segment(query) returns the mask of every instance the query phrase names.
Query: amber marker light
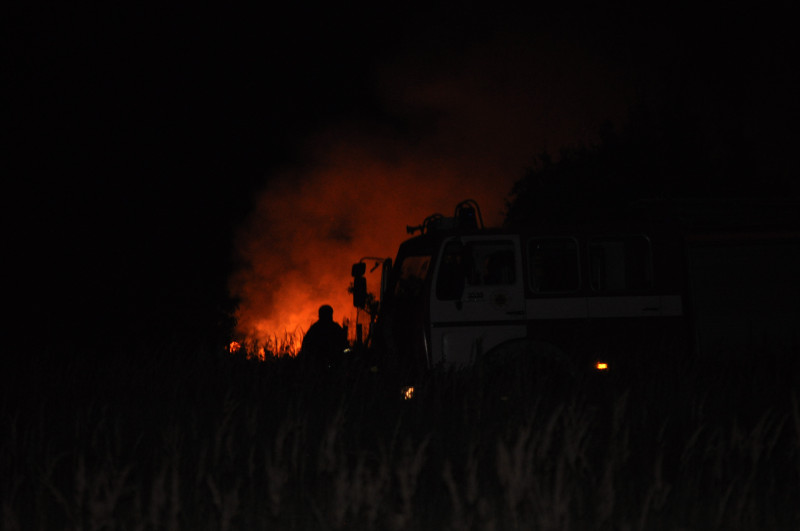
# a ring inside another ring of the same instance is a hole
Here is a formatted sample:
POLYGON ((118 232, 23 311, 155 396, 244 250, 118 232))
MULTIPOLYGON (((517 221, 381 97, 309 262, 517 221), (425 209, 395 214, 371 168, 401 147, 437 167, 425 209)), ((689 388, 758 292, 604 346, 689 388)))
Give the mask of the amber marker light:
POLYGON ((595 365, 595 369, 599 371, 604 371, 608 370, 609 366, 606 362, 598 361, 595 365))

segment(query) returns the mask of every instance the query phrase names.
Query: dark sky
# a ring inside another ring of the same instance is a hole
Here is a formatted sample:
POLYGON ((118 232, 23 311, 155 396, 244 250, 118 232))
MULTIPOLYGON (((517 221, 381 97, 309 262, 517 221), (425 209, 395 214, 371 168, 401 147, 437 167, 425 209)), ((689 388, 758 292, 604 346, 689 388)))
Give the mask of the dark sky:
POLYGON ((15 258, 13 309, 41 342, 93 332, 105 341, 203 327, 226 292, 235 234, 253 208, 260 190, 285 169, 309 164, 309 147, 346 131, 420 147, 426 153, 480 152, 487 135, 514 149, 486 148, 481 165, 497 163, 511 183, 536 153, 590 140, 604 119, 624 124, 628 108, 642 103, 676 109, 691 120, 708 146, 730 159, 740 156, 757 161, 755 181, 796 175, 797 116, 796 47, 786 5, 767 7, 686 7, 674 3, 652 6, 581 2, 548 7, 471 9, 459 4, 433 8, 423 4, 275 8, 116 6, 79 7, 61 2, 22 2, 11 13, 3 47, 7 49, 7 137, 11 171, 6 174, 6 256, 15 258))

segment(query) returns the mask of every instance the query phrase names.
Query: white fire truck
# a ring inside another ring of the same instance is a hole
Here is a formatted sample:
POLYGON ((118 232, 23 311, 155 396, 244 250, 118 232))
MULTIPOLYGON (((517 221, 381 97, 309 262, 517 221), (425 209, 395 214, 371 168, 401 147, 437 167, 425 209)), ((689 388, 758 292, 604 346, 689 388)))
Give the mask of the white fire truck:
MULTIPOLYGON (((578 368, 602 368, 648 362, 641 357, 669 357, 681 352, 725 356, 761 348, 797 348, 800 325, 800 230, 783 216, 769 217, 781 209, 761 208, 762 213, 731 229, 709 206, 687 205, 640 204, 636 210, 644 215, 587 224, 547 226, 525 231, 484 228, 478 204, 468 199, 457 206, 453 218, 435 214, 407 231, 420 234, 402 243, 394 261, 385 259, 374 339, 389 355, 421 368, 466 366, 502 350, 512 350, 526 356, 554 356, 578 368)), ((355 305, 362 305, 366 290, 363 262, 353 266, 355 305)), ((724 209, 742 213, 742 209, 726 204, 724 209)))

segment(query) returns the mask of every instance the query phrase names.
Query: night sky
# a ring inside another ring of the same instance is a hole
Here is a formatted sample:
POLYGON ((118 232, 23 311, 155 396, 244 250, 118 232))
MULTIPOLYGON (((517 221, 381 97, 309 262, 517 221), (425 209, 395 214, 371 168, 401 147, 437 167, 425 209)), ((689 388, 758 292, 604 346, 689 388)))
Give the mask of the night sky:
MULTIPOLYGON (((29 2, 12 11, 7 24, 5 150, 10 163, 4 179, 6 284, 11 286, 12 333, 29 343, 94 349, 113 344, 155 344, 181 337, 212 341, 219 318, 229 307, 228 296, 257 265, 250 250, 254 241, 277 241, 267 259, 276 269, 303 267, 286 232, 294 225, 275 223, 296 213, 320 219, 304 228, 312 237, 327 219, 324 240, 350 242, 360 234, 348 219, 314 208, 334 196, 345 212, 369 204, 361 220, 386 201, 402 213, 416 206, 446 210, 472 194, 488 199, 487 215, 498 222, 509 190, 541 152, 594 141, 604 121, 623 128, 633 108, 668 109, 731 178, 728 188, 744 195, 763 189, 797 194, 797 53, 786 2, 782 6, 690 8, 671 3, 642 10, 635 4, 561 4, 557 7, 470 9, 458 4, 435 8, 424 5, 272 8, 117 6, 80 7, 60 2, 29 2), (419 194, 427 171, 431 194, 419 194), (404 195, 410 181, 419 197, 404 195), (338 195, 342 188, 370 191, 338 195)), ((418 220, 416 212, 397 221, 397 231, 418 220)))

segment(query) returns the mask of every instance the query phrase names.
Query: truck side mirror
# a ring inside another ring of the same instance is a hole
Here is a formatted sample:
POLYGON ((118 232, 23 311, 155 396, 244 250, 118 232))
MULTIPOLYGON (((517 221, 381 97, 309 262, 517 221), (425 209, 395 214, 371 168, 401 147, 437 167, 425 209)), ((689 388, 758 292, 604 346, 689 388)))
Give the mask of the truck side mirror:
POLYGON ((366 271, 366 263, 361 262, 353 264, 351 272, 354 279, 353 282, 353 305, 357 308, 363 308, 366 306, 367 294, 367 288, 366 279, 364 275, 366 271))
POLYGON ((354 279, 353 286, 353 303, 354 307, 359 308, 363 308, 366 306, 367 292, 366 279, 363 277, 358 277, 354 279))
POLYGON ((380 294, 380 300, 383 301, 386 293, 389 281, 392 268, 392 258, 386 258, 382 263, 381 281, 380 294))
POLYGON ((351 272, 351 276, 355 278, 364 276, 366 271, 366 262, 359 262, 352 265, 351 272))

